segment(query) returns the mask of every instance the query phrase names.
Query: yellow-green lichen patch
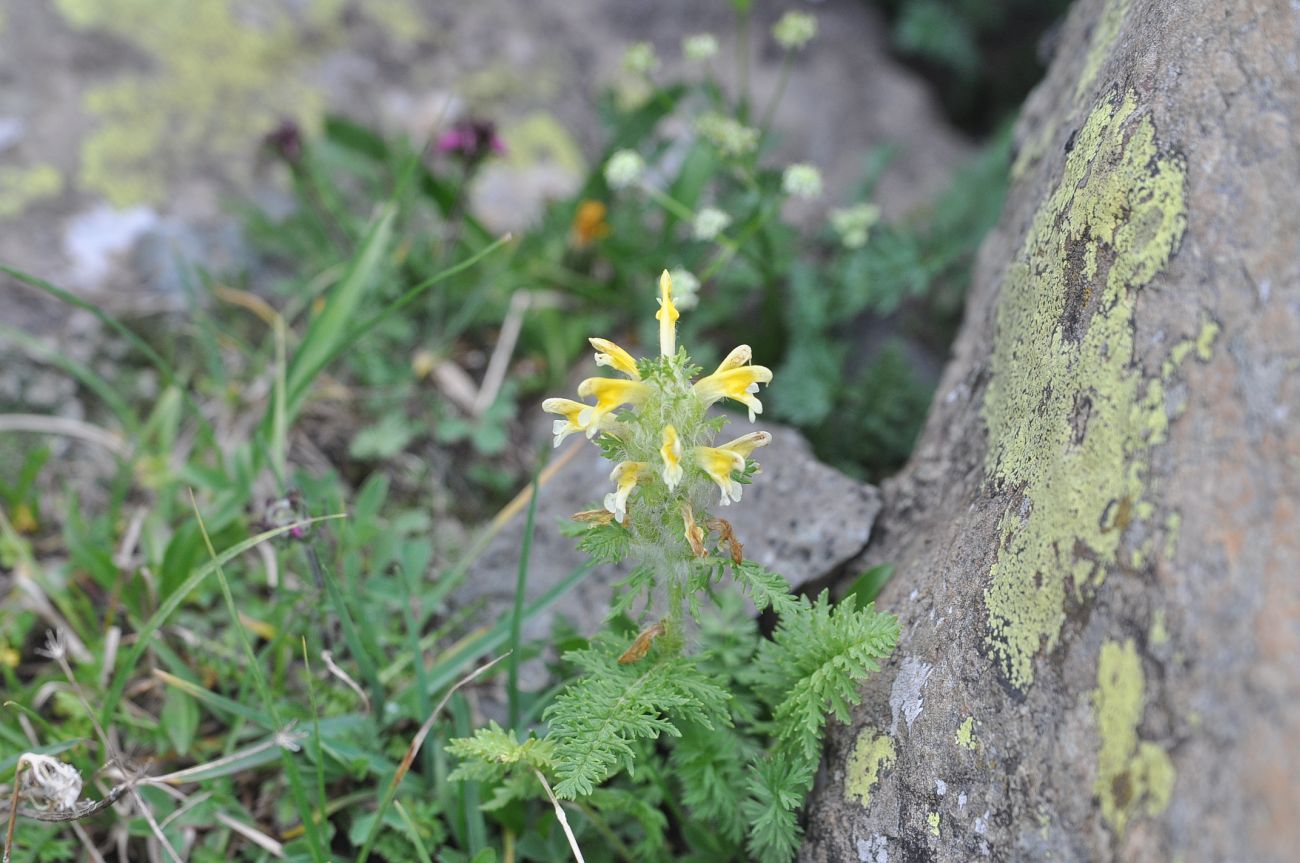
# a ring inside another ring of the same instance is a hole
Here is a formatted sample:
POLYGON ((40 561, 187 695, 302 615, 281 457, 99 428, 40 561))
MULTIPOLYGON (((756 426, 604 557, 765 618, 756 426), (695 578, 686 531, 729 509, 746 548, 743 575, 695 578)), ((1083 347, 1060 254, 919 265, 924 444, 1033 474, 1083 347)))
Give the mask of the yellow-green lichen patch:
MULTIPOLYGON (((70 26, 110 34, 136 48, 149 64, 147 68, 123 74, 87 90, 83 106, 98 122, 96 130, 81 144, 81 184, 104 195, 116 207, 162 200, 169 180, 195 169, 201 157, 246 165, 259 137, 287 117, 313 127, 323 110, 324 97, 311 82, 313 64, 344 41, 343 4, 336 0, 316 0, 298 16, 289 4, 223 0, 183 3, 148 0, 56 0, 55 6, 70 26)), ((384 15, 391 15, 394 1, 386 0, 384 15)))
POLYGON ((846 765, 844 788, 844 798, 850 802, 856 801, 865 808, 869 805, 872 790, 879 779, 883 770, 895 762, 895 749, 893 739, 886 734, 877 734, 874 729, 867 727, 860 731, 846 765))
POLYGON ((929 825, 929 829, 931 834, 936 837, 940 836, 940 831, 941 817, 939 812, 930 812, 927 816, 927 821, 929 825))
POLYGON ((1131 0, 1107 0, 1100 16, 1095 23, 1091 36, 1087 53, 1076 86, 1074 99, 1078 100, 1086 94, 1094 82, 1102 64, 1109 53, 1131 4, 1131 0))
POLYGON ((955 740, 958 746, 971 750, 977 749, 978 743, 973 734, 973 725, 974 721, 973 716, 968 716, 959 727, 956 733, 955 740))
POLYGON ((1162 646, 1169 641, 1169 633, 1167 627, 1165 610, 1157 608, 1153 613, 1149 631, 1148 638, 1151 645, 1157 647, 1162 646))
POLYGON ((33 202, 59 194, 63 188, 63 177, 55 167, 47 164, 39 164, 28 167, 6 166, 0 168, 0 217, 11 217, 17 215, 33 202))
POLYGON ((1058 186, 1036 212, 1024 244, 1002 285, 989 385, 982 410, 990 439, 985 471, 989 479, 1016 496, 1000 519, 998 553, 985 596, 990 625, 989 648, 1009 681, 1022 691, 1033 682, 1035 654, 1055 646, 1064 618, 1068 586, 1081 602, 1119 559, 1121 537, 1131 522, 1149 519, 1155 511, 1144 497, 1148 447, 1163 440, 1168 424, 1163 381, 1144 378, 1134 358, 1134 294, 1168 264, 1186 225, 1183 162, 1157 147, 1154 127, 1131 93, 1104 97, 1079 129, 1058 186))
POLYGON ((1145 679, 1134 642, 1130 639, 1124 643, 1106 642, 1102 647, 1098 668, 1098 685, 1093 694, 1093 705, 1100 738, 1094 793, 1100 801, 1103 820, 1120 836, 1132 819, 1142 813, 1151 818, 1162 812, 1170 801, 1176 776, 1175 769, 1168 755, 1156 744, 1138 739, 1138 728, 1144 708, 1145 679))

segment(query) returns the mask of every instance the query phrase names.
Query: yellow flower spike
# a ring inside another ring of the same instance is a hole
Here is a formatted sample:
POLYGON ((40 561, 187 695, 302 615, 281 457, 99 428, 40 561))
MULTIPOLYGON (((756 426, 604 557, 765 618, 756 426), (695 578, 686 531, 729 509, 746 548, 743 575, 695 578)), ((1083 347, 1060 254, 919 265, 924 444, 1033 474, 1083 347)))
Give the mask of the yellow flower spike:
POLYGON ((703 544, 705 533, 704 529, 697 525, 690 503, 683 502, 681 506, 685 536, 695 556, 702 558, 707 557, 707 551, 703 544))
POLYGON ((755 449, 768 445, 772 440, 771 434, 765 431, 756 431, 744 435, 721 445, 717 448, 737 453, 747 459, 755 449))
POLYGON ((671 425, 666 425, 662 432, 662 446, 659 452, 664 463, 663 476, 665 483, 670 491, 674 489, 682 479, 683 469, 681 464, 682 452, 682 444, 675 428, 671 425))
POLYGON ((716 369, 715 374, 738 368, 744 366, 749 365, 752 359, 752 351, 749 345, 742 344, 733 349, 716 369))
POLYGON ((658 300, 660 308, 655 317, 659 322, 659 328, 661 355, 667 357, 672 356, 676 353, 675 338, 675 325, 680 315, 672 299, 672 280, 668 271, 664 270, 660 278, 660 296, 658 300))
POLYGON ((651 387, 639 381, 604 378, 588 378, 580 383, 577 392, 581 398, 595 397, 598 403, 593 406, 584 405, 582 412, 578 415, 577 424, 583 428, 589 438, 593 437, 608 414, 624 404, 638 405, 645 401, 652 393, 651 387))
POLYGON ((648 474, 649 466, 643 462, 620 462, 613 470, 610 475, 610 479, 616 484, 616 491, 607 494, 604 499, 604 505, 606 510, 613 514, 614 518, 621 523, 625 521, 627 515, 626 508, 628 497, 639 480, 648 474))
POLYGON ((595 361, 598 366, 607 366, 626 375, 635 380, 639 380, 640 376, 635 360, 629 353, 611 341, 599 338, 590 338, 589 342, 596 351, 595 361))
POLYGON ((588 405, 565 398, 549 398, 543 401, 542 407, 545 412, 559 414, 565 418, 553 421, 554 446, 558 447, 569 434, 586 430, 580 419, 582 412, 588 409, 588 405))
POLYGON ((744 487, 731 476, 734 471, 743 471, 745 466, 745 457, 730 450, 712 447, 696 447, 691 452, 696 463, 718 486, 721 492, 720 505, 727 506, 733 501, 740 502, 744 487))
POLYGON ((758 392, 758 383, 770 383, 773 374, 767 367, 755 365, 744 365, 734 368, 719 371, 694 383, 693 392, 707 405, 711 405, 723 398, 730 398, 745 404, 749 409, 749 418, 752 423, 757 413, 762 413, 762 404, 754 394, 758 392))

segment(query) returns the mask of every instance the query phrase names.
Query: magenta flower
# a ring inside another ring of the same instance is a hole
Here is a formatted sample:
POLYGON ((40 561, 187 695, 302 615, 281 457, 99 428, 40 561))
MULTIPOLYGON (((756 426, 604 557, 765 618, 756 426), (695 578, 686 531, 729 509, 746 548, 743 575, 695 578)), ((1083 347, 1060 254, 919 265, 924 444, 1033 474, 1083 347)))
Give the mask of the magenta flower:
POLYGON ((505 146, 497 135, 495 125, 491 121, 481 120, 462 120, 439 136, 434 145, 435 152, 452 155, 468 163, 476 163, 490 155, 501 155, 505 153, 505 146))

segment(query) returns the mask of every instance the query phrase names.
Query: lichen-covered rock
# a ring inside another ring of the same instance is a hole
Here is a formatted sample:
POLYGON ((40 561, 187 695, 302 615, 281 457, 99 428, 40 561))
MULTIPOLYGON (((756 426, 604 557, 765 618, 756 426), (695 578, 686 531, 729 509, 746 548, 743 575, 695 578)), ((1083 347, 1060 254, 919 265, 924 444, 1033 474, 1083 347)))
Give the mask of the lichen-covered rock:
POLYGON ((1168 4, 1154 0, 1081 0, 1066 23, 1051 71, 1021 116, 1014 179, 1001 223, 985 244, 964 327, 911 466, 886 488, 886 508, 862 563, 894 562, 898 568, 880 603, 901 617, 903 636, 891 666, 869 683, 852 725, 833 729, 808 819, 804 861, 1135 860, 1291 860, 1300 841, 1300 680, 1300 390, 1300 217, 1294 191, 1300 176, 1300 88, 1295 75, 1300 18, 1282 3, 1168 4))

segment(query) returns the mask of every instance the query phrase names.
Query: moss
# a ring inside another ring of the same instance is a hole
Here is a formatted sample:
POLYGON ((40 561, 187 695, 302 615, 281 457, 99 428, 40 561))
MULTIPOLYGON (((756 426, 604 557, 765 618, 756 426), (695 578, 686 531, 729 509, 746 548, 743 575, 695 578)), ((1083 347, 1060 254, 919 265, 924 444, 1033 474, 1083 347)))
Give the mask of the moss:
POLYGON ((6 166, 0 168, 0 217, 11 217, 18 214, 33 202, 59 194, 63 188, 63 177, 55 167, 47 164, 39 164, 28 167, 6 166))
POLYGON ((1088 49, 1075 91, 1076 101, 1086 95, 1094 82, 1106 57, 1108 56, 1131 4, 1131 0, 1107 0, 1101 14, 1092 31, 1088 49))
POLYGON ((958 729, 955 738, 957 745, 970 750, 976 749, 978 745, 978 741, 974 738, 973 731, 973 716, 968 716, 958 729))
POLYGON ((1129 640, 1122 644, 1111 642, 1103 643, 1098 666, 1098 685, 1093 694, 1093 703, 1100 739, 1094 792, 1101 802, 1102 817, 1117 834, 1122 835, 1132 819, 1140 815, 1155 817, 1166 808, 1170 800, 1176 776, 1170 757, 1156 744, 1138 739, 1138 728, 1144 708, 1145 679, 1134 642, 1129 640))
POLYGON ((940 831, 941 817, 939 812, 930 812, 927 816, 927 821, 929 825, 929 829, 931 834, 936 837, 940 836, 940 831))
POLYGON ((856 801, 864 807, 869 805, 872 791, 883 770, 894 763, 896 755, 893 739, 886 734, 877 734, 873 728, 866 727, 859 734, 847 762, 844 789, 845 800, 851 802, 856 801))
POLYGON ((989 647, 1010 683, 1023 690, 1033 682, 1035 654, 1055 646, 1064 618, 1068 587, 1081 602, 1120 560, 1121 540, 1130 524, 1151 518, 1155 509, 1144 497, 1149 447, 1163 440, 1168 426, 1163 380, 1144 378, 1134 356, 1134 310, 1137 291, 1152 280, 1172 256, 1186 227, 1183 162, 1158 148, 1151 118, 1138 111, 1133 92, 1102 98, 1077 134, 1059 184, 1035 214, 1025 242, 1002 285, 990 382, 982 412, 990 434, 986 470, 989 480, 1018 494, 1000 519, 998 554, 985 595, 990 625, 989 647))

